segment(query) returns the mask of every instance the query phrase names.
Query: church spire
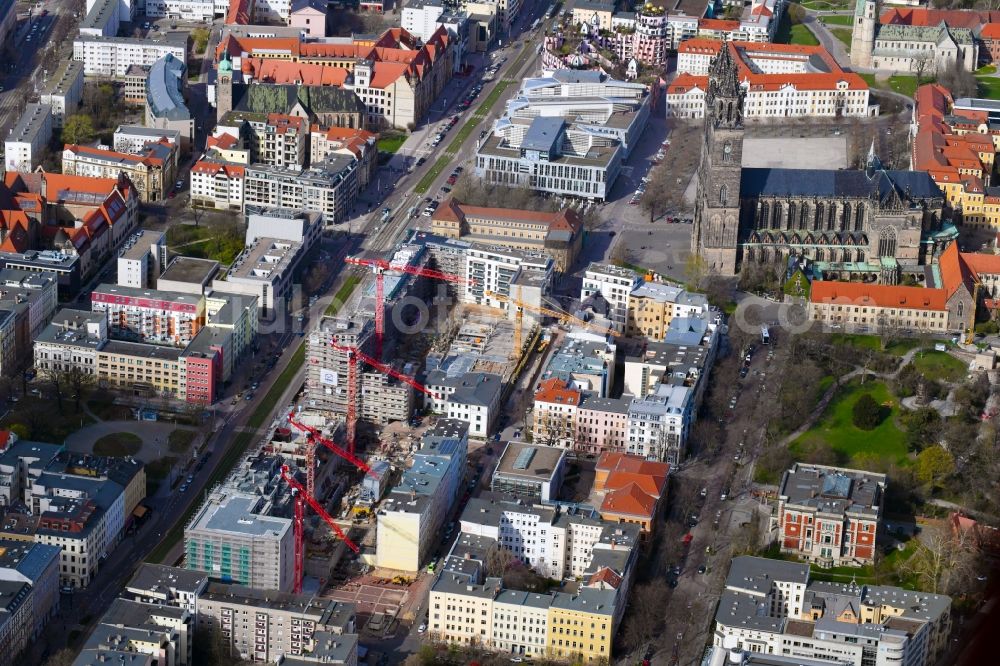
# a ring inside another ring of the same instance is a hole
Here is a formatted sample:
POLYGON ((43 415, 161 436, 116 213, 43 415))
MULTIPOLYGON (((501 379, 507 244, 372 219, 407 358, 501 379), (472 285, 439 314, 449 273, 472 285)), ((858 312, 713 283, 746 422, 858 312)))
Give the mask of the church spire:
POLYGON ((722 46, 710 69, 706 105, 710 122, 717 127, 741 128, 743 119, 743 103, 745 94, 739 80, 737 64, 732 52, 733 46, 727 43, 722 46))
POLYGON ((883 169, 883 166, 875 150, 875 139, 873 138, 866 158, 865 169, 866 176, 870 180, 875 177, 877 172, 883 169))

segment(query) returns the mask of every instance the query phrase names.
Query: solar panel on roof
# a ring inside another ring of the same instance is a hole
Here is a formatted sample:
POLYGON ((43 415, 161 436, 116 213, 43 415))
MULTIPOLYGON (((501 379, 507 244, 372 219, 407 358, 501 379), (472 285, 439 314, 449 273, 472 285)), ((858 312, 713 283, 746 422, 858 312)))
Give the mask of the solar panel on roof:
POLYGON ((513 465, 514 469, 521 470, 527 469, 535 453, 535 449, 523 449, 518 455, 513 465))

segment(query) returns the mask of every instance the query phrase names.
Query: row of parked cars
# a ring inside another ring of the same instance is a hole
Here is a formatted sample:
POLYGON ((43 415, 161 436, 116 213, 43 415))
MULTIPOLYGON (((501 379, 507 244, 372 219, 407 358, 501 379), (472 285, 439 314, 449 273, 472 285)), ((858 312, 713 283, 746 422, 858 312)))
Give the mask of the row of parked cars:
POLYGON ((469 92, 464 99, 460 102, 459 107, 464 110, 469 108, 471 104, 478 96, 482 90, 482 83, 475 85, 469 92))

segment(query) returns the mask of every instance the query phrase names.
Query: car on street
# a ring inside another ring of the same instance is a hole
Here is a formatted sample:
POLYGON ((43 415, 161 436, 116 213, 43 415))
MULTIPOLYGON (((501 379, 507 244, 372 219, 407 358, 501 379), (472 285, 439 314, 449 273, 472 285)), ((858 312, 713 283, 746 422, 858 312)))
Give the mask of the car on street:
POLYGON ((188 489, 188 485, 186 484, 182 484, 179 488, 179 492, 184 493, 188 489))
POLYGON ((702 565, 698 567, 698 573, 701 574, 705 574, 707 570, 706 565, 702 565))
POLYGON ((416 161, 416 166, 419 167, 426 163, 426 159, 425 157, 421 157, 416 161))
POLYGON ((421 624, 418 628, 418 634, 422 634, 426 632, 427 628, 426 624, 421 624))

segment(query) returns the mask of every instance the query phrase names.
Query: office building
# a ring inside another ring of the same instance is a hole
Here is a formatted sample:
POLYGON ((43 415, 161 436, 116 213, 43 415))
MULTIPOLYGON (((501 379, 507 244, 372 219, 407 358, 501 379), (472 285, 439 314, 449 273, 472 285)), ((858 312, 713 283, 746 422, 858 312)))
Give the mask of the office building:
POLYGON ((130 237, 122 247, 117 262, 117 285, 137 289, 148 289, 155 288, 156 282, 166 265, 167 247, 165 231, 141 230, 130 237))
POLYGON ((797 463, 783 474, 779 488, 779 498, 777 519, 778 537, 782 551, 825 567, 864 566, 874 561, 878 528, 880 523, 887 480, 886 475, 841 468, 797 463))
POLYGON ((468 424, 452 419, 440 419, 422 439, 421 448, 414 454, 412 467, 404 471, 399 484, 392 489, 379 508, 377 516, 376 567, 413 573, 419 570, 440 542, 440 534, 445 520, 457 501, 462 485, 467 458, 469 429, 468 424))
POLYGON ((58 128, 62 127, 67 113, 71 114, 76 111, 82 100, 84 72, 82 63, 72 60, 64 62, 48 80, 40 97, 40 103, 51 106, 53 127, 58 128))
POLYGON ((181 137, 183 147, 188 148, 194 139, 195 125, 194 119, 185 102, 184 95, 187 78, 187 66, 183 56, 177 57, 172 53, 168 52, 151 64, 146 82, 145 99, 145 126, 153 128, 178 131, 181 137))
MULTIPOLYGON (((221 579, 261 590, 288 591, 292 589, 294 573, 294 549, 291 519, 267 515, 268 502, 262 497, 224 489, 213 493, 198 509, 184 530, 185 565, 189 570, 203 571, 221 579)), ((200 615, 206 609, 200 608, 200 615)))
POLYGON ((5 167, 8 172, 32 172, 41 162, 48 143, 52 136, 53 122, 52 106, 48 104, 31 103, 26 105, 18 121, 5 138, 5 167))
POLYGON ((543 77, 526 79, 517 95, 507 103, 505 114, 495 122, 491 132, 478 146, 474 173, 488 182, 527 187, 534 190, 601 201, 605 199, 620 172, 621 166, 645 128, 649 113, 648 92, 644 85, 617 81, 595 71, 562 70, 546 71, 543 77))
POLYGON ((215 279, 212 284, 213 289, 218 292, 251 296, 257 299, 259 318, 270 320, 285 314, 293 296, 293 289, 300 264, 306 253, 305 246, 299 242, 260 236, 255 238, 236 258, 224 277, 215 279))
POLYGON ((208 585, 208 573, 181 568, 144 562, 139 566, 119 597, 151 604, 158 604, 187 610, 192 618, 196 618, 198 614, 198 598, 208 585))
POLYGON ((528 502, 545 502, 557 500, 565 471, 565 451, 547 446, 537 446, 525 443, 510 441, 505 444, 497 465, 490 480, 491 491, 521 498, 528 502))

